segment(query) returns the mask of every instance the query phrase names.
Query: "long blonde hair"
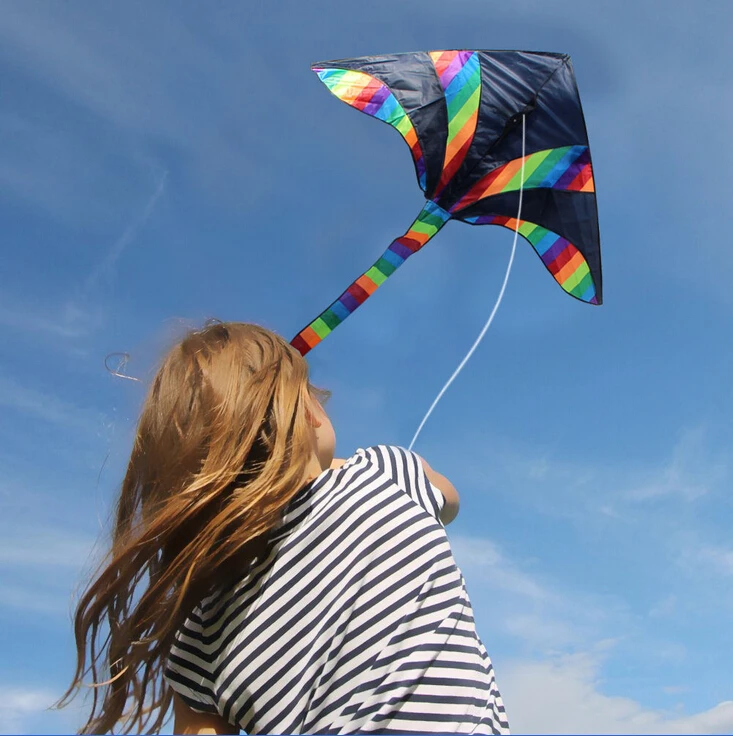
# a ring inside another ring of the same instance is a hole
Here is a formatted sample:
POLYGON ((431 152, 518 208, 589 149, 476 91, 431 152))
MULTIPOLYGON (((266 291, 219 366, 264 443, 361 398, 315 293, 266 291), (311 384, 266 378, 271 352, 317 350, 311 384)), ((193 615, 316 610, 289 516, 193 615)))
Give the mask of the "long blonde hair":
POLYGON ((313 395, 304 358, 284 340, 260 326, 237 323, 216 323, 188 334, 163 360, 145 401, 117 506, 111 550, 80 599, 75 616, 77 664, 72 685, 59 703, 65 706, 87 681, 93 688, 91 712, 80 733, 110 732, 120 725, 122 733, 159 731, 169 714, 172 693, 162 674, 175 633, 193 607, 237 569, 242 575, 242 564, 262 554, 269 531, 276 527, 288 502, 307 482, 312 453, 308 406, 313 395))

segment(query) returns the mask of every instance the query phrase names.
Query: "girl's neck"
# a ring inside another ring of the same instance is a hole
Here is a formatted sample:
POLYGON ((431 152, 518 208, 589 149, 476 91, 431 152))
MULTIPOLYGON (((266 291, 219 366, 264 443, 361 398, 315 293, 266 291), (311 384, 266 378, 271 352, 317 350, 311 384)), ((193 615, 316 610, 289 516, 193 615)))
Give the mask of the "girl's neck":
POLYGON ((308 471, 308 476, 310 480, 313 480, 319 476, 323 471, 327 470, 331 466, 323 467, 321 462, 315 452, 311 456, 307 469, 308 471))

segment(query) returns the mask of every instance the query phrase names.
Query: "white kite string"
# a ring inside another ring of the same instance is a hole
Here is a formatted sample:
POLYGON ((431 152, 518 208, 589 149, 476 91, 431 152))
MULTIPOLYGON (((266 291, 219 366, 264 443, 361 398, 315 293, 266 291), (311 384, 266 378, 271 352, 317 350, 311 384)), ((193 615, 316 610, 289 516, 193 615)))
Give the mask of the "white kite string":
POLYGON ((487 321, 471 348, 436 397, 421 422, 410 444, 408 450, 412 449, 422 429, 438 403, 451 384, 459 374, 478 346, 492 322, 502 300, 511 270, 515 254, 518 237, 522 207, 525 166, 525 114, 522 114, 522 159, 519 194, 519 201, 514 238, 510 256, 503 282, 498 298, 487 321))

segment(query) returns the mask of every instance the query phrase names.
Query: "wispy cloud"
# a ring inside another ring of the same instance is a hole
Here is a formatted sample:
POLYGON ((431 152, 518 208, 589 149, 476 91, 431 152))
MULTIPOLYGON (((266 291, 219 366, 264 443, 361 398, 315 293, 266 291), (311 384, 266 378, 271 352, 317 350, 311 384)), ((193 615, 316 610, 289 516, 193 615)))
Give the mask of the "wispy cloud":
POLYGON ((13 684, 0 684, 0 734, 68 734, 76 731, 82 723, 83 711, 81 703, 74 703, 61 710, 51 709, 65 688, 65 684, 57 687, 46 685, 30 685, 23 687, 13 684))
POLYGON ((490 578, 492 584, 497 590, 535 601, 550 602, 557 600, 557 596, 536 578, 522 570, 517 564, 506 557, 497 544, 488 539, 461 535, 451 535, 451 545, 463 568, 472 570, 483 579, 490 578))
POLYGON ((18 734, 27 733, 27 728, 32 717, 39 715, 48 709, 57 697, 50 689, 25 689, 14 687, 0 687, 0 734, 18 734))
POLYGON ((74 340, 86 336, 99 327, 99 321, 97 315, 87 310, 80 309, 73 301, 68 301, 61 306, 41 305, 30 301, 27 297, 11 296, 6 293, 0 296, 0 325, 15 332, 30 333, 35 336, 39 334, 63 341, 74 340))
POLYGON ((72 588, 64 589, 60 586, 55 586, 48 580, 38 583, 19 582, 9 579, 7 575, 0 571, 0 607, 4 612, 11 611, 37 615, 58 621, 68 621, 72 605, 72 588))
MULTIPOLYGON (((611 596, 596 596, 561 585, 558 580, 536 573, 531 563, 511 558, 493 540, 451 534, 451 545, 466 578, 480 630, 491 632, 487 644, 490 654, 495 641, 512 637, 517 643, 511 651, 526 651, 526 658, 516 655, 497 666, 497 676, 514 733, 728 733, 733 726, 733 702, 725 702, 710 710, 689 715, 647 708, 631 691, 624 697, 608 696, 604 691, 603 668, 607 659, 622 646, 629 657, 629 649, 657 661, 670 678, 659 682, 658 691, 668 696, 682 694, 687 684, 674 678, 681 664, 689 659, 687 647, 681 642, 648 637, 624 602, 611 596)), ((656 619, 674 617, 678 602, 676 596, 667 596, 648 613, 656 619)), ((617 693, 624 680, 613 682, 617 693)))
MULTIPOLYGON (((708 710, 687 715, 646 708, 633 698, 603 695, 600 669, 604 656, 602 651, 591 650, 585 652, 532 661, 516 661, 506 664, 501 670, 499 682, 514 733, 615 734, 725 734, 733 731, 733 702, 725 701, 708 710)), ((682 693, 681 686, 671 684, 664 687, 667 692, 682 693)))
POLYGON ((39 614, 60 621, 68 618, 74 594, 84 576, 98 560, 99 550, 95 548, 95 541, 87 533, 74 533, 68 530, 40 524, 21 527, 0 522, 0 608, 39 614))
POLYGON ((692 503, 724 489, 730 475, 730 463, 718 436, 703 422, 697 425, 679 428, 676 439, 666 452, 660 451, 661 459, 649 458, 642 462, 615 457, 615 452, 594 464, 572 454, 572 449, 565 445, 562 450, 556 449, 551 441, 544 446, 527 446, 498 437, 484 438, 482 446, 476 445, 475 456, 481 458, 481 464, 464 464, 460 469, 467 483, 485 485, 488 481, 509 493, 521 486, 523 502, 531 503, 535 512, 586 523, 590 516, 601 516, 621 522, 630 523, 646 519, 645 514, 661 505, 679 502, 692 503))
POLYGON ((709 575, 716 577, 733 578, 733 546, 714 545, 707 542, 691 540, 682 553, 682 563, 698 571, 704 570, 709 575))
POLYGON ((598 597, 567 589, 554 580, 531 570, 531 564, 512 559, 490 539, 451 534, 450 540, 456 559, 465 576, 474 606, 480 618, 487 621, 494 636, 502 634, 512 637, 522 649, 544 653, 552 651, 572 651, 586 646, 591 642, 626 633, 628 625, 628 613, 623 603, 608 596, 598 597))
POLYGON ((669 460, 660 467, 646 471, 640 479, 632 484, 623 494, 626 499, 639 502, 651 501, 664 498, 675 498, 687 501, 693 501, 705 495, 718 486, 728 477, 728 462, 722 457, 716 457, 710 451, 705 430, 699 427, 684 431, 673 449, 669 460))
POLYGON ((671 594, 666 596, 652 607, 649 612, 649 617, 658 619, 671 617, 676 613, 679 607, 679 597, 675 594, 671 594))
POLYGON ((42 306, 28 302, 27 298, 10 297, 7 293, 0 296, 0 324, 16 331, 44 334, 65 342, 77 343, 80 339, 92 335, 105 325, 107 307, 104 290, 112 285, 115 266, 124 252, 134 241, 150 218, 166 189, 169 173, 163 170, 151 195, 138 215, 126 226, 121 234, 107 250, 104 256, 90 271, 74 294, 70 295, 60 307, 42 306))
POLYGON ((253 98, 272 116, 287 109, 290 95, 281 95, 269 57, 248 54, 248 44, 242 45, 242 26, 231 19, 231 10, 208 12, 202 24, 200 17, 193 20, 185 10, 173 13, 162 7, 146 6, 146 26, 139 26, 132 15, 112 6, 87 10, 80 16, 74 8, 62 10, 52 6, 41 9, 25 5, 6 9, 0 19, 0 40, 19 66, 54 90, 54 102, 69 102, 99 123, 95 134, 107 136, 107 143, 126 146, 136 155, 143 158, 148 142, 164 145, 183 159, 202 195, 216 200, 227 199, 239 209, 261 191, 266 180, 275 181, 267 166, 268 126, 262 126, 256 139, 242 133, 243 113, 253 98), (246 65, 247 81, 243 85, 239 71, 246 65), (190 90, 197 90, 193 105, 190 90), (256 179, 249 172, 258 171, 256 179))
POLYGON ((168 178, 168 171, 163 171, 160 177, 154 191, 141 212, 135 219, 128 224, 124 231, 108 250, 104 258, 90 273, 85 280, 80 296, 82 301, 86 301, 95 291, 101 285, 111 280, 114 267, 124 251, 135 239, 138 233, 148 220, 165 190, 168 178))
POLYGON ((65 430, 71 430, 82 431, 85 435, 95 434, 107 429, 108 423, 103 414, 90 409, 82 408, 52 394, 38 390, 22 384, 11 378, 0 376, 0 406, 30 417, 40 420, 65 430))
POLYGON ((6 524, 0 524, 0 567, 9 567, 19 570, 40 569, 50 573, 62 569, 78 571, 89 559, 95 541, 83 534, 73 534, 67 531, 51 527, 13 528, 6 524))

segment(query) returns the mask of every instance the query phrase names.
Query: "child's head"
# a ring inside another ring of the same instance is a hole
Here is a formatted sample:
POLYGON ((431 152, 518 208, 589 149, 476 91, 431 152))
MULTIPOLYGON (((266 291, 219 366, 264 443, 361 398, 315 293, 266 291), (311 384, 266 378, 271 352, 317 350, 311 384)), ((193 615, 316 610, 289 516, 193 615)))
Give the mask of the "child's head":
MULTIPOLYGON (((300 488, 332 463, 335 440, 333 429, 319 401, 320 393, 309 384, 307 362, 286 341, 262 327, 238 323, 216 323, 190 333, 167 353, 153 380, 143 408, 119 500, 110 555, 82 597, 76 613, 77 671, 71 692, 87 677, 97 683, 110 677, 110 683, 99 688, 86 730, 107 733, 122 719, 133 729, 140 729, 147 719, 142 706, 168 707, 171 697, 161 675, 168 649, 178 626, 196 603, 213 588, 244 572, 242 566, 266 551, 267 533, 277 525, 286 506, 300 488), (135 692, 132 719, 122 718, 135 692), (108 639, 98 629, 109 630, 108 639)), ((161 726, 155 714, 147 725, 161 726)))
POLYGON ((130 467, 146 477, 151 495, 170 494, 218 474, 252 477, 264 471, 273 472, 317 458, 321 469, 328 467, 333 457, 335 439, 331 425, 319 401, 323 394, 309 385, 307 364, 300 354, 282 338, 261 327, 240 323, 212 323, 201 330, 189 332, 165 357, 153 381, 143 409, 130 467))

